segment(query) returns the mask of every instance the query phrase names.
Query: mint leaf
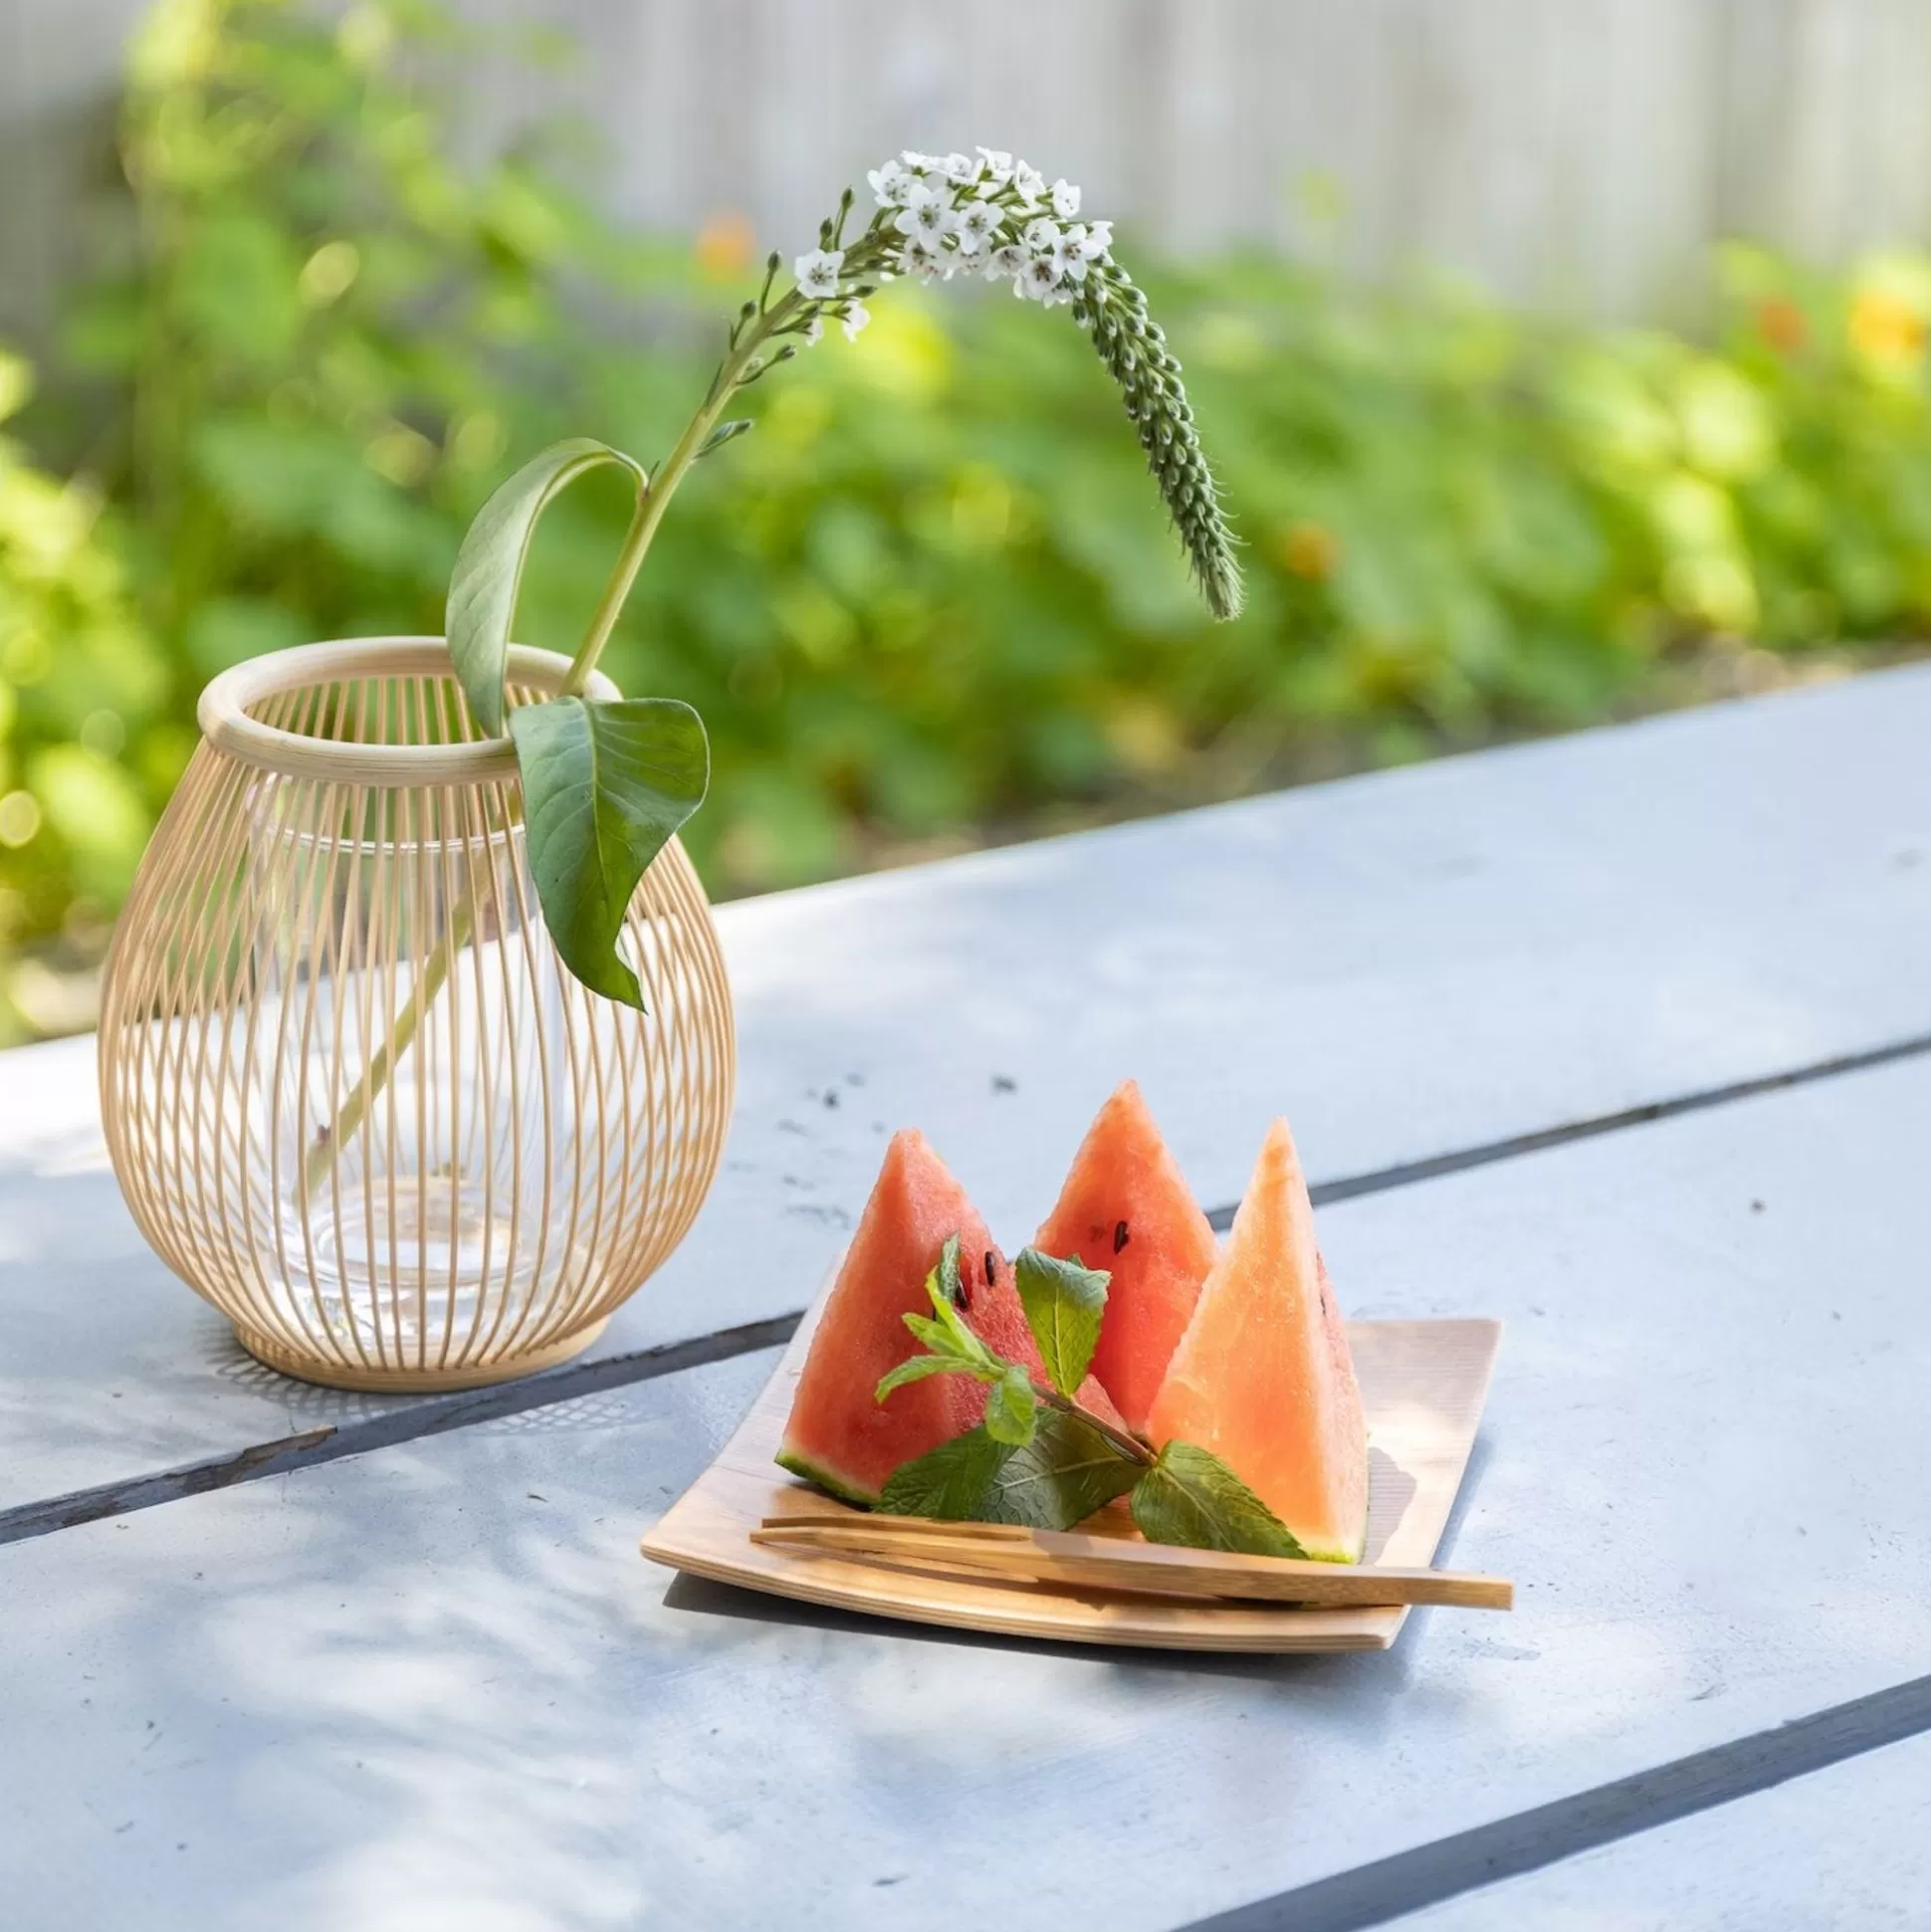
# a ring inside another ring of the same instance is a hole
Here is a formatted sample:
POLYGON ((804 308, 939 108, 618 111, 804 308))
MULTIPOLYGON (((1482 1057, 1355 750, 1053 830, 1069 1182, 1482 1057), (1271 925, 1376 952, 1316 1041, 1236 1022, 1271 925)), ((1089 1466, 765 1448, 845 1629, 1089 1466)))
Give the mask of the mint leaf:
POLYGON ((1031 1332, 1039 1348, 1049 1379, 1058 1393, 1072 1397, 1084 1379, 1099 1337, 1110 1278, 1108 1272, 1087 1269, 1077 1260, 1062 1260, 1028 1246, 1020 1252, 1014 1265, 1015 1283, 1031 1332))
POLYGON ((987 1432, 1000 1443, 1021 1447, 1033 1440, 1037 1411, 1037 1404, 1029 1375, 1023 1367, 1011 1364, 988 1390, 984 1421, 987 1432))
POLYGON ((1133 1492, 1131 1513, 1148 1541, 1198 1548, 1290 1558, 1306 1558, 1306 1551, 1252 1490, 1224 1463, 1203 1448, 1174 1440, 1162 1449, 1154 1466, 1143 1474, 1133 1492))
POLYGON ((884 1485, 880 1506, 892 1513, 956 1521, 982 1520, 988 1491, 1007 1459, 1015 1453, 1014 1446, 997 1440, 982 1425, 948 1440, 895 1470, 884 1485))
POLYGON ((931 1350, 973 1365, 987 1381, 996 1380, 1010 1366, 991 1351, 967 1325, 959 1311, 959 1239, 956 1234, 946 1241, 939 1264, 927 1277, 926 1290, 937 1319, 908 1314, 903 1319, 907 1328, 931 1350))
POLYGON ((984 1520, 1050 1529, 1069 1529, 1132 1488, 1145 1466, 1125 1456, 1120 1447, 1086 1417, 1042 1406, 1031 1443, 1015 1448, 992 1477, 981 1508, 984 1520))
POLYGON ((1029 1442, 1041 1408, 1032 1390, 1032 1379, 1015 1361, 985 1394, 985 1432, 993 1439, 1020 1449, 1029 1442))
POLYGON ((964 1374, 977 1376, 976 1369, 946 1355, 927 1354, 911 1356, 891 1370, 879 1381, 874 1398, 881 1403, 898 1388, 936 1374, 964 1374))

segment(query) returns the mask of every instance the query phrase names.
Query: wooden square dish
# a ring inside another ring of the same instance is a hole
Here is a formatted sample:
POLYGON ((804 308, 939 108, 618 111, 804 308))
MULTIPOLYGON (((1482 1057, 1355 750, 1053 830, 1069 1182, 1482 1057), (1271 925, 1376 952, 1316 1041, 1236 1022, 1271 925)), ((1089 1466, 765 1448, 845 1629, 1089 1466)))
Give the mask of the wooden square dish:
MULTIPOLYGON (((773 1461, 819 1309, 814 1306, 744 1422, 702 1475, 641 1543, 642 1554, 658 1563, 720 1582, 849 1610, 983 1631, 1076 1643, 1258 1652, 1312 1652, 1386 1649, 1403 1626, 1408 1608, 1329 1609, 1205 1603, 1047 1586, 924 1576, 867 1562, 793 1552, 751 1542, 750 1533, 770 1517, 833 1514, 846 1507, 780 1471, 773 1461)), ((1366 1406, 1372 1448, 1368 1563, 1421 1569, 1430 1565, 1463 1476, 1481 1415, 1501 1330, 1493 1319, 1350 1323, 1349 1337, 1366 1406)), ((1109 1510, 1086 1527, 1135 1536, 1130 1520, 1109 1510)))

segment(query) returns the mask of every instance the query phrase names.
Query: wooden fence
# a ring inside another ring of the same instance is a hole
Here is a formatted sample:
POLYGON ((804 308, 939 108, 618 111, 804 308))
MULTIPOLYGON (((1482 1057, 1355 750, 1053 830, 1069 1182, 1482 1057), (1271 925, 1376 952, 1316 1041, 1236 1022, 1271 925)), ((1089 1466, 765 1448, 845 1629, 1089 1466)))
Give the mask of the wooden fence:
MULTIPOLYGON (((1424 262, 1464 272, 1511 299, 1604 316, 1682 314, 1712 239, 1750 233, 1822 260, 1877 242, 1931 235, 1931 0, 460 0, 477 21, 544 19, 571 31, 584 56, 560 83, 493 62, 471 77, 465 110, 478 139, 559 102, 595 119, 611 148, 610 200, 627 217, 672 228, 739 212, 775 245, 805 247, 833 189, 898 146, 1006 145, 1085 184, 1093 201, 1186 250, 1246 237, 1324 255, 1352 272, 1382 275, 1424 262)), ((0 328, 31 322, 72 251, 71 197, 138 0, 0 0, 0 328)))

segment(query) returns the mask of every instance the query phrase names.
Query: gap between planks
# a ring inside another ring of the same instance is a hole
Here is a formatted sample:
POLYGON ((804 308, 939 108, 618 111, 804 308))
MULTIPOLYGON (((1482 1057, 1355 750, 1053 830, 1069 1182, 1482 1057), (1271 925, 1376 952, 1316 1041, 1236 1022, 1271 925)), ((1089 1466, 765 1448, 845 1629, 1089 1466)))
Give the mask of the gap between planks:
POLYGON ((1754 1795, 1931 1731, 1931 1676, 1923 1676, 1366 1864, 1180 1927, 1178 1932, 1367 1932, 1432 1906, 1754 1795))
MULTIPOLYGON (((0 1510, 0 1546, 248 1482, 305 1468, 706 1366, 781 1345, 791 1338, 804 1311, 793 1312, 637 1352, 578 1363, 520 1382, 412 1401, 375 1417, 297 1433, 215 1456, 0 1510)), ((1931 1054, 1931 1034, 1919 1034, 1884 1045, 1420 1160, 1317 1183, 1309 1191, 1316 1206, 1367 1196, 1580 1142, 1931 1054)), ((1230 1226, 1235 1206, 1226 1204, 1208 1210, 1208 1220, 1220 1232, 1230 1226)))

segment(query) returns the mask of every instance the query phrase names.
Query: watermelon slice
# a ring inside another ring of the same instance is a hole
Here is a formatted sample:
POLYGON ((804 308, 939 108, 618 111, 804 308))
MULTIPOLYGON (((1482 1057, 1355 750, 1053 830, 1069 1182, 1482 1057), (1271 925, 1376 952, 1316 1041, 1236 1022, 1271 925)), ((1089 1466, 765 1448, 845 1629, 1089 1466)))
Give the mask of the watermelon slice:
POLYGON ((1363 1406, 1344 1328, 1315 1240, 1312 1206, 1288 1124, 1279 1119, 1269 1131, 1225 1248, 1209 1274, 1148 1417, 1148 1435, 1157 1445, 1178 1438, 1208 1450, 1234 1469, 1313 1557, 1352 1564, 1363 1560, 1368 1516, 1368 1446, 1363 1406))
POLYGON ((1215 1235, 1157 1127, 1135 1081, 1128 1080, 1105 1102, 1076 1154, 1057 1202, 1035 1238, 1036 1248, 1112 1273, 1101 1335, 1091 1368, 1131 1427, 1141 1431, 1175 1350, 1191 1317, 1203 1282, 1218 1255, 1215 1235))
MULTIPOLYGON (((880 1404, 875 1388, 887 1372, 920 1349, 902 1322, 905 1313, 931 1313, 925 1283, 950 1235, 960 1235, 964 1318, 988 1347, 1044 1380, 1044 1370, 1007 1263, 968 1197, 921 1133, 908 1129, 896 1135, 818 1322, 776 1459, 779 1464, 849 1502, 874 1506, 886 1480, 900 1464, 978 1424, 984 1414, 985 1389, 967 1378, 941 1374, 899 1388, 880 1404)), ((1076 1398, 1117 1426, 1121 1418, 1099 1384, 1089 1377, 1076 1398)))

